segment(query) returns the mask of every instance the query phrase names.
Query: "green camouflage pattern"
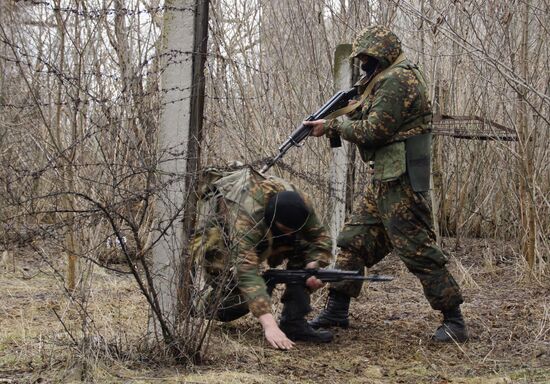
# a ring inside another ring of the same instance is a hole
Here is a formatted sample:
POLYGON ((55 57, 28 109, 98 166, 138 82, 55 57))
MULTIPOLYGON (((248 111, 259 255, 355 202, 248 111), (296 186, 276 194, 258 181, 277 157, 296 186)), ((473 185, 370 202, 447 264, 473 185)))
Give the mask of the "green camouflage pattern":
MULTIPOLYGON (((324 125, 325 133, 330 137, 339 136, 344 139, 357 144, 363 161, 375 160, 375 179, 381 180, 394 179, 404 172, 405 152, 398 153, 392 151, 393 159, 388 159, 382 154, 376 154, 384 147, 412 136, 431 132, 431 105, 426 84, 422 75, 418 68, 407 59, 381 75, 360 107, 352 114, 348 120, 328 119, 324 125), (392 161, 397 157, 401 159, 402 164, 392 161)), ((401 44, 395 35, 383 27, 370 27, 357 39, 356 48, 361 47, 380 61, 379 72, 389 67, 401 53, 401 44)), ((357 85, 361 94, 369 83, 363 78, 357 85)))
POLYGON ((389 67, 397 58, 401 52, 401 43, 398 37, 390 30, 386 27, 377 25, 365 28, 358 36, 352 44, 352 52, 350 57, 354 58, 361 54, 365 54, 375 58, 380 62, 383 68, 389 67))
MULTIPOLYGON (((441 310, 455 307, 463 301, 458 285, 446 268, 447 258, 437 245, 434 233, 429 193, 413 191, 406 167, 406 148, 403 142, 406 138, 431 132, 431 107, 424 78, 416 66, 406 60, 382 74, 361 107, 345 121, 327 120, 325 130, 328 136, 338 135, 358 145, 364 161, 374 160, 374 181, 368 187, 355 213, 346 224, 338 238, 338 245, 341 249, 336 264, 338 269, 358 270, 375 265, 393 250, 411 271, 421 280, 425 295, 433 308, 441 310)), ((379 71, 389 67, 401 53, 401 44, 396 36, 385 27, 368 27, 358 38, 354 44, 352 57, 362 52, 377 58, 381 64, 379 71)), ((356 298, 361 291, 362 283, 341 282, 330 287, 356 298)), ((367 83, 363 79, 358 85, 364 89, 367 83)))
POLYGON ((250 310, 256 317, 271 312, 270 296, 260 272, 265 263, 271 268, 281 265, 286 259, 288 268, 302 268, 311 261, 317 261, 321 267, 327 266, 331 258, 332 241, 314 211, 308 198, 291 184, 279 178, 272 176, 266 178, 249 167, 229 173, 214 182, 216 208, 209 218, 197 220, 206 224, 202 230, 196 231, 192 244, 192 251, 196 257, 204 257, 203 264, 210 284, 229 272, 232 276, 228 279, 236 281, 242 302, 246 302, 250 310), (293 235, 292 239, 274 237, 263 218, 266 205, 270 197, 285 190, 291 190, 300 193, 311 213, 305 225, 293 235))
MULTIPOLYGON (((446 267, 447 258, 437 245, 432 223, 431 205, 428 193, 413 191, 407 177, 403 175, 400 179, 388 182, 376 182, 368 186, 355 214, 351 217, 338 237, 338 246, 342 249, 337 258, 336 269, 361 270, 365 267, 372 267, 393 250, 405 264, 409 271, 416 275, 421 281, 425 295, 433 308, 439 310, 452 308, 463 302, 458 285, 446 267)), ((343 282, 334 284, 330 287, 356 298, 359 294, 362 286, 361 282, 343 282)))

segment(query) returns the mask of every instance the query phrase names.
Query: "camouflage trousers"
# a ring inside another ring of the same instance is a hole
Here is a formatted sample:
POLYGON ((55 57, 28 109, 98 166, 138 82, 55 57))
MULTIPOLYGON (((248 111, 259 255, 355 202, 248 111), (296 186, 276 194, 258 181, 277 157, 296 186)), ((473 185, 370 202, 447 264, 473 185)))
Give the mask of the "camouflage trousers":
MULTIPOLYGON (((458 285, 446 267, 447 258, 437 245, 433 225, 429 192, 414 192, 406 175, 394 181, 377 182, 369 185, 357 211, 346 224, 338 237, 338 245, 341 249, 335 266, 340 269, 363 271, 365 266, 370 267, 377 263, 393 250, 405 264, 409 271, 419 278, 423 287, 424 293, 432 308, 438 310, 450 309, 462 303, 463 299, 458 285)), ((330 288, 353 297, 358 297, 362 287, 362 282, 343 282, 332 284, 330 288)))

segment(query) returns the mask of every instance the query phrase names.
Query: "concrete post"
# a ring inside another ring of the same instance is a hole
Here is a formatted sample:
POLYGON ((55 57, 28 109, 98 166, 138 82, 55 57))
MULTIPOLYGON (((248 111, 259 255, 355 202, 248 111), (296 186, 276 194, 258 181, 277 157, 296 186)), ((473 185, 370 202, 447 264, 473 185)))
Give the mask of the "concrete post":
MULTIPOLYGON (((336 256, 336 239, 340 230, 342 229, 346 216, 346 187, 348 167, 348 155, 350 148, 350 143, 342 139, 342 147, 332 149, 332 161, 330 171, 330 187, 332 206, 330 229, 333 242, 333 255, 336 256)), ((334 77, 335 91, 349 88, 353 80, 353 70, 349 56, 351 52, 351 44, 342 44, 337 46, 334 59, 334 77)))
MULTIPOLYGON (((161 188, 156 207, 158 222, 157 235, 159 239, 153 249, 153 276, 155 293, 165 322, 170 330, 174 331, 178 313, 178 297, 181 298, 181 287, 185 274, 186 247, 189 223, 193 216, 187 211, 193 198, 192 190, 193 176, 198 164, 200 133, 202 122, 202 109, 204 93, 204 82, 200 81, 204 64, 204 55, 200 53, 205 49, 206 30, 208 4, 208 0, 166 0, 162 38, 161 65, 163 71, 161 80, 162 104, 158 149, 159 153, 158 175, 161 188), (200 38, 196 34, 202 34, 204 38, 200 38)), ((156 327, 158 318, 151 322, 156 334, 160 333, 156 327)))

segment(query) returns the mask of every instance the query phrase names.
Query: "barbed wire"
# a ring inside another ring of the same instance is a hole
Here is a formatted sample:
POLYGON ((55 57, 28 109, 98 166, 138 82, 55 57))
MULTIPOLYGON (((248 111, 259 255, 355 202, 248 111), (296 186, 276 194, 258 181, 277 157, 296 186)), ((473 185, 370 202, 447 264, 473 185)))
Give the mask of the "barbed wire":
MULTIPOLYGON (((24 51, 22 47, 4 38, 0 38, 0 42, 5 44, 17 51, 19 55, 28 59, 34 59, 44 65, 47 69, 36 69, 31 62, 11 57, 1 55, 0 59, 10 62, 16 65, 23 65, 34 73, 52 74, 58 78, 62 85, 83 91, 91 100, 82 100, 79 98, 72 98, 67 92, 66 95, 72 100, 59 102, 54 101, 46 102, 36 102, 20 105, 13 103, 0 103, 0 107, 7 107, 21 109, 26 109, 36 107, 61 106, 74 106, 75 102, 81 105, 87 105, 93 102, 102 104, 110 102, 119 106, 133 106, 135 102, 126 104, 119 102, 123 98, 128 98, 125 95, 127 88, 132 86, 132 82, 137 81, 141 81, 152 75, 159 77, 169 66, 176 65, 189 61, 195 52, 190 51, 172 50, 151 56, 144 60, 140 65, 138 69, 143 68, 156 58, 162 59, 168 57, 165 65, 153 71, 138 72, 134 75, 126 77, 112 74, 107 74, 96 71, 89 72, 84 70, 80 76, 71 76, 62 71, 55 65, 39 56, 30 54, 24 51), (99 98, 90 92, 89 88, 80 84, 79 80, 86 76, 101 77, 110 78, 115 81, 122 81, 125 85, 121 88, 117 97, 113 99, 105 99, 99 98), (175 60, 179 55, 186 55, 183 59, 175 60)), ((187 87, 179 87, 175 86, 168 88, 156 89, 146 92, 142 92, 136 93, 134 90, 131 95, 134 98, 144 98, 162 93, 166 94, 179 91, 182 92, 192 90, 194 85, 187 87)), ((242 100, 255 99, 259 97, 235 97, 234 100, 242 100)), ((248 65, 236 61, 232 61, 237 65, 248 65)), ((184 99, 178 99, 174 101, 164 103, 167 104, 183 100, 184 99)), ((205 96, 214 99, 219 99, 221 98, 207 95, 205 96)), ((212 55, 225 60, 227 59, 216 55, 212 55)))
MULTIPOLYGON (((44 166, 31 172, 35 174, 41 174, 51 169, 56 169, 57 166, 61 168, 66 167, 66 164, 57 165, 57 162, 61 161, 70 153, 80 146, 84 145, 88 140, 92 140, 97 136, 115 126, 126 121, 130 121, 142 119, 149 112, 154 112, 159 110, 159 107, 154 107, 147 110, 140 111, 134 115, 123 117, 125 116, 120 116, 116 119, 111 116, 100 116, 109 120, 103 124, 96 121, 92 118, 88 119, 88 125, 96 129, 90 129, 83 133, 82 136, 74 140, 71 144, 55 153, 53 156, 48 156, 48 161, 44 166)), ((177 99, 164 103, 164 105, 173 104, 189 98, 188 97, 177 99)), ((29 175, 21 175, 20 177, 10 181, 13 183, 20 181, 29 175)), ((174 153, 172 160, 176 159, 178 155, 174 153)), ((179 144, 175 143, 172 145, 176 146, 179 144)), ((166 151, 170 151, 169 147, 166 151)))
POLYGON ((66 7, 60 7, 48 1, 30 0, 25 0, 21 2, 31 5, 44 6, 49 8, 53 12, 58 12, 69 13, 78 16, 94 19, 106 16, 116 15, 119 16, 123 15, 126 16, 135 16, 144 14, 148 14, 152 15, 157 13, 161 13, 166 11, 175 12, 195 12, 194 7, 182 7, 168 6, 168 5, 145 8, 132 9, 124 7, 118 8, 101 8, 85 9, 66 7))
MULTIPOLYGON (((0 42, 7 45, 18 52, 18 54, 26 58, 35 59, 48 68, 46 71, 34 69, 29 61, 24 61, 18 58, 13 58, 1 56, 2 59, 17 64, 24 64, 35 73, 39 73, 43 72, 55 75, 59 80, 63 84, 67 83, 71 86, 87 92, 88 89, 74 83, 83 77, 81 76, 69 76, 55 65, 39 56, 30 54, 24 51, 22 47, 10 41, 0 37, 0 42)), ((149 71, 124 78, 122 76, 115 80, 141 80, 152 74, 158 75, 163 73, 170 65, 177 65, 191 60, 193 52, 189 51, 173 50, 166 51, 155 56, 159 58, 168 57, 172 59, 168 61, 165 66, 153 71, 149 71), (187 57, 177 60, 172 60, 180 55, 186 55, 187 57)), ((84 72, 83 75, 102 76, 101 72, 94 71, 92 72, 84 72)), ((137 96, 145 97, 148 94, 141 94, 137 96)), ((122 88, 120 93, 124 93, 126 88, 122 88)), ((104 102, 108 100, 94 100, 100 102, 104 102)), ((148 58, 145 62, 152 60, 152 58, 148 58)), ((140 65, 143 69, 144 64, 140 65)), ((93 97, 90 93, 89 95, 93 97)))

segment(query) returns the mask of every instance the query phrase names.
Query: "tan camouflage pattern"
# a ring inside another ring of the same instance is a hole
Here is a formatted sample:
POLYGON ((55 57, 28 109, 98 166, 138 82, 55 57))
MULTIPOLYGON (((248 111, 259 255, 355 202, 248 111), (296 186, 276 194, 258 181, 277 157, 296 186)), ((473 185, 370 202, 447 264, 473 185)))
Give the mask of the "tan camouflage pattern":
POLYGON ((266 178, 248 167, 216 181, 216 186, 221 192, 218 203, 218 213, 214 220, 207 220, 209 224, 208 228, 196 234, 192 245, 194 253, 204 255, 206 270, 211 280, 227 271, 228 263, 234 274, 240 293, 252 313, 257 317, 271 312, 271 303, 261 271, 265 264, 272 268, 282 264, 286 259, 288 267, 302 268, 311 261, 317 261, 321 267, 327 266, 331 258, 332 241, 314 211, 308 198, 288 182, 273 176, 266 178), (274 237, 263 219, 265 207, 270 197, 285 190, 292 190, 300 193, 312 213, 304 226, 294 234, 294 240, 291 244, 274 237))
MULTIPOLYGON (((355 270, 373 266, 393 250, 406 265, 408 269, 420 279, 426 297, 434 309, 446 309, 454 307, 463 301, 458 285, 446 268, 447 259, 435 241, 429 193, 413 192, 406 170, 404 138, 430 132, 431 107, 424 78, 416 66, 406 60, 381 76, 357 113, 348 121, 326 120, 325 130, 329 136, 337 135, 358 145, 363 161, 374 160, 374 183, 368 186, 363 199, 359 204, 355 213, 346 224, 339 236, 338 244, 341 249, 335 266, 340 269, 355 270)), ((380 61, 379 71, 389 67, 401 52, 401 44, 398 38, 385 27, 376 26, 367 28, 355 41, 352 56, 362 53, 375 57, 380 61)), ((355 298, 361 291, 361 283, 341 282, 331 287, 355 298)), ((367 85, 360 81, 359 88, 367 85)))

